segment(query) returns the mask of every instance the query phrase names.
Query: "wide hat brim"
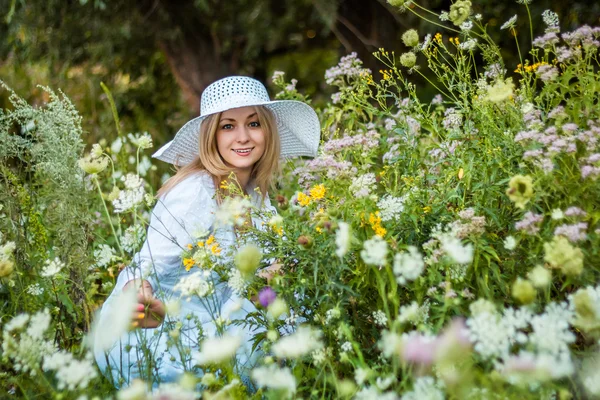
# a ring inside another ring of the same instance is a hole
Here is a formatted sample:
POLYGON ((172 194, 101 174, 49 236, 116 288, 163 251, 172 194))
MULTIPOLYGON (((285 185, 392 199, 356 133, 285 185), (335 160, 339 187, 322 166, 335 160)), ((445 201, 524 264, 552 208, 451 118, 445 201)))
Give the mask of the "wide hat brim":
MULTIPOLYGON (((276 100, 274 101, 256 102, 252 104, 244 104, 239 107, 251 106, 264 106, 272 111, 276 120, 281 146, 281 158, 287 158, 305 156, 316 157, 320 138, 320 123, 317 115, 313 108, 303 102, 291 100, 276 100)), ((201 122, 210 115, 238 107, 228 107, 228 108, 197 117, 187 122, 176 134, 173 140, 161 147, 152 157, 179 166, 187 165, 199 155, 199 139, 201 122)))

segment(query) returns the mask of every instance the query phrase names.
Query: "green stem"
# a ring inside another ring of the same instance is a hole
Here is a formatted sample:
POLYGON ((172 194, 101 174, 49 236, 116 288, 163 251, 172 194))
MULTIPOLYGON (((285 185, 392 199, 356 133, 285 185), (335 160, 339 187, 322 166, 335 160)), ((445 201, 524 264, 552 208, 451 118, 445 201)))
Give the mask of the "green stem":
POLYGON ((516 33, 516 29, 515 31, 514 27, 510 29, 515 39, 516 44, 518 52, 519 58, 521 65, 523 65, 523 60, 522 58, 520 49, 518 39, 516 33))
POLYGON ((446 26, 429 19, 419 14, 413 10, 409 7, 407 9, 415 15, 421 19, 441 28, 457 33, 461 33, 461 31, 446 26))
POLYGON ((530 10, 527 2, 524 2, 527 12, 529 21, 529 25, 531 42, 533 43, 534 37, 533 39, 533 35, 532 20, 530 10))
POLYGON ((119 238, 116 233, 114 226, 112 222, 111 216, 106 205, 106 203, 102 195, 102 190, 101 190, 99 182, 96 176, 97 175, 93 175, 93 179, 96 186, 106 214, 112 232, 115 237, 116 242, 121 254, 121 258, 125 259, 125 254, 123 249, 121 246, 119 238))

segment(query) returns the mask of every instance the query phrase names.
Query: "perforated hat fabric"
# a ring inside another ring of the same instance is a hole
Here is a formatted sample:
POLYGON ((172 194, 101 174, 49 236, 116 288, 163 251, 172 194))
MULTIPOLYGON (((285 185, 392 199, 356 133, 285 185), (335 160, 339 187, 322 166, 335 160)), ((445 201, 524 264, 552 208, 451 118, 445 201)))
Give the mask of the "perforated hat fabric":
POLYGON ((199 151, 199 138, 201 122, 209 115, 240 107, 263 105, 272 111, 276 120, 281 143, 281 158, 304 156, 316 157, 320 136, 320 123, 314 110, 308 105, 299 101, 287 100, 271 101, 264 85, 255 79, 241 76, 232 76, 218 80, 207 87, 201 95, 201 115, 186 123, 176 134, 174 139, 159 149, 152 157, 181 166, 188 164, 196 157, 199 151))

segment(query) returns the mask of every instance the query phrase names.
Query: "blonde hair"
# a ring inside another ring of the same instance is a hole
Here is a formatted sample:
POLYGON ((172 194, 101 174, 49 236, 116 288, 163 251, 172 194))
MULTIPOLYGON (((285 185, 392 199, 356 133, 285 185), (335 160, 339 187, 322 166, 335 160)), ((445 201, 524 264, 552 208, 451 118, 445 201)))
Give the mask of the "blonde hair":
MULTIPOLYGON (((212 177, 217 193, 217 199, 220 200, 220 182, 228 177, 233 170, 225 162, 218 150, 216 137, 222 113, 208 115, 202 122, 200 129, 198 154, 189 164, 177 169, 176 174, 167 180, 157 193, 157 197, 162 197, 191 174, 202 171, 208 172, 212 177)), ((274 176, 279 171, 280 141, 275 118, 271 110, 263 106, 254 106, 261 127, 265 136, 265 149, 263 155, 254 165, 251 171, 250 180, 259 189, 264 199, 269 189, 273 186, 274 176)))

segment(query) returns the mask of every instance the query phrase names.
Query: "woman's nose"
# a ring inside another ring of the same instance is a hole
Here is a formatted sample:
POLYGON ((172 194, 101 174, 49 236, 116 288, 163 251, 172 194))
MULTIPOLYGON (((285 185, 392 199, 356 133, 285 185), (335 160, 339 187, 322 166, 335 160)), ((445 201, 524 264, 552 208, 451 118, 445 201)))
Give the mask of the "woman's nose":
POLYGON ((245 142, 249 141, 250 137, 248 130, 249 129, 245 126, 243 126, 238 129, 237 140, 239 142, 245 143, 245 142))

